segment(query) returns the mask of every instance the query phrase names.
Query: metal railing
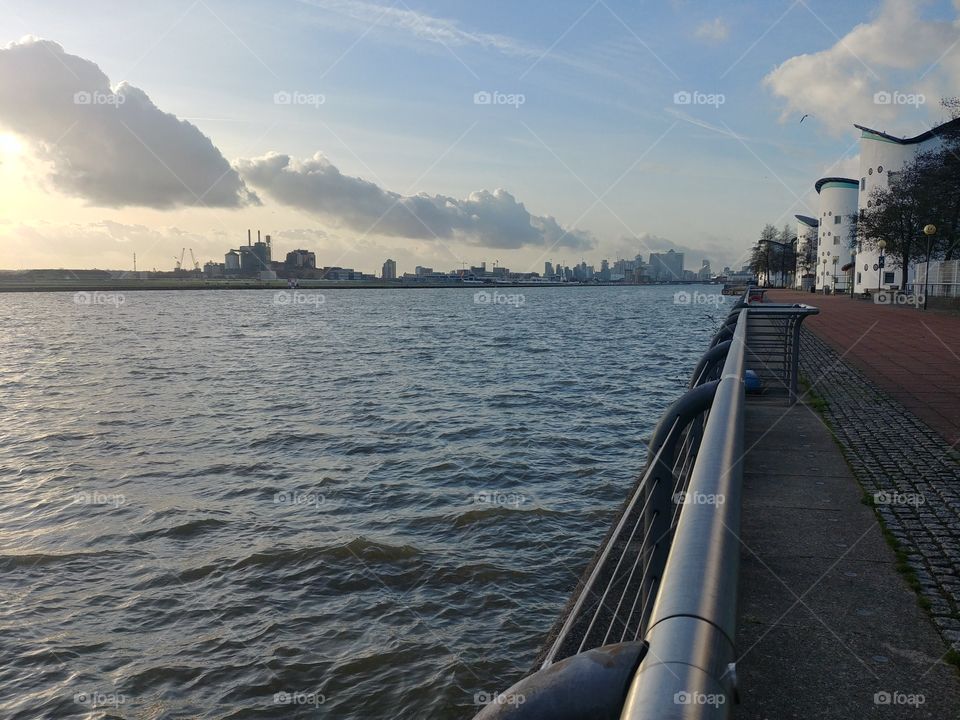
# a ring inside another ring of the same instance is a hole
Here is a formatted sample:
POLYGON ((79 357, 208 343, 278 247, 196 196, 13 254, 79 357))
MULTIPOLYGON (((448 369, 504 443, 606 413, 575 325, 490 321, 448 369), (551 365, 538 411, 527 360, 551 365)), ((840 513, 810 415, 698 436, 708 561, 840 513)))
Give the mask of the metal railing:
POLYGON ((532 675, 516 684, 478 714, 476 720, 575 720, 605 718, 613 720, 726 718, 733 702, 735 686, 733 668, 739 555, 739 531, 745 395, 744 376, 751 368, 772 393, 785 391, 795 401, 800 322, 817 309, 801 305, 747 304, 748 291, 725 322, 694 371, 687 392, 666 411, 652 436, 646 467, 550 637, 532 675), (509 702, 522 695, 524 703, 509 702))

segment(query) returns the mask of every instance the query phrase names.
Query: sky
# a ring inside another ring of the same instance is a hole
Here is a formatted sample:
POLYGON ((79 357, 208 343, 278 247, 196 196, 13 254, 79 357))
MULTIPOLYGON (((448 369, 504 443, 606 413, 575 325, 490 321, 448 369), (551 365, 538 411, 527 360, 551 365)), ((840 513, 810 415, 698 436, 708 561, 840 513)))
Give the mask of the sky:
POLYGON ((793 214, 817 215, 814 180, 827 175, 857 176, 857 123, 902 136, 915 135, 947 119, 939 98, 960 92, 960 0, 762 0, 698 2, 691 0, 555 0, 551 3, 448 0, 173 0, 157 3, 0 1, 0 268, 134 268, 170 270, 184 247, 202 264, 245 242, 248 228, 272 235, 275 259, 296 247, 314 250, 319 264, 377 272, 389 256, 403 274, 420 265, 446 270, 487 262, 520 271, 542 271, 544 261, 593 264, 672 248, 686 252, 686 267, 740 265, 765 222, 795 225, 793 214))

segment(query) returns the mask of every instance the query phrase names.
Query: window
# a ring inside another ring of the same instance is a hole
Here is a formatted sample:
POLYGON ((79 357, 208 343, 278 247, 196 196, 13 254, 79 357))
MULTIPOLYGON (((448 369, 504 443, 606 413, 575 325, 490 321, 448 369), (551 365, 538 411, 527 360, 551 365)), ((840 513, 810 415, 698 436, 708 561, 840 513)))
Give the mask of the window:
POLYGON ((868 208, 872 207, 873 204, 872 201, 868 200, 867 202, 867 206, 868 208))
POLYGON ((834 245, 838 245, 840 241, 840 238, 838 237, 834 237, 834 245))
POLYGON ((874 171, 873 172, 873 168, 869 168, 868 171, 868 175, 872 175, 874 171))
POLYGON ((884 277, 883 282, 886 284, 890 284, 894 283, 895 279, 895 273, 891 271, 885 271, 883 275, 884 277))
POLYGON ((832 211, 828 211, 828 215, 831 216, 832 216, 832 211))
POLYGON ((865 209, 863 208, 862 207, 859 211, 859 219, 862 220, 865 218, 865 209))
POLYGON ((878 174, 883 172, 883 166, 881 165, 880 164, 877 168, 877 170, 878 174))
POLYGON ((866 181, 866 177, 862 177, 860 181, 860 190, 865 190, 866 181))
POLYGON ((856 283, 859 284, 862 282, 861 277, 861 273, 859 272, 857 272, 856 279, 856 283))
POLYGON ((842 220, 842 215, 838 214, 839 215, 835 216, 835 221, 834 219, 835 224, 841 224, 842 220))

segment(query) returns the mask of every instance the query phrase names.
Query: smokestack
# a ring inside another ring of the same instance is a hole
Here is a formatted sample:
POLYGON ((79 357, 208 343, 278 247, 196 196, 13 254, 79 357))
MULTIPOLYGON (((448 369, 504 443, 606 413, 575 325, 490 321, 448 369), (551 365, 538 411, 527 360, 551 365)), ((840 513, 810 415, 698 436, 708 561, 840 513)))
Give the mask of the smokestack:
POLYGON ((252 230, 248 229, 248 246, 252 244, 251 237, 251 231, 252 230))
POLYGON ((262 242, 261 241, 261 232, 258 228, 258 243, 262 242))

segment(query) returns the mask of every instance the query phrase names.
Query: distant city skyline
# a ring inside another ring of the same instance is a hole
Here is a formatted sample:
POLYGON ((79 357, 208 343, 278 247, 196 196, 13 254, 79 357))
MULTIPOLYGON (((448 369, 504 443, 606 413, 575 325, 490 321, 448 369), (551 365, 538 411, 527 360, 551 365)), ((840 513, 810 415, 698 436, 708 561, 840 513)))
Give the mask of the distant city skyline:
POLYGON ((0 268, 134 268, 169 268, 184 248, 192 248, 199 263, 215 260, 251 226, 269 231, 278 256, 307 246, 330 263, 377 273, 388 256, 402 267, 453 267, 488 262, 539 273, 545 260, 573 267, 581 257, 619 259, 671 249, 683 253, 694 270, 707 257, 717 265, 742 265, 758 227, 816 213, 817 199, 808 178, 852 175, 857 167, 855 122, 898 135, 914 135, 945 119, 937 102, 960 87, 959 0, 886 0, 714 3, 707 8, 679 1, 640 7, 622 0, 594 3, 560 0, 546 12, 534 5, 474 6, 427 1, 400 6, 372 0, 313 0, 246 4, 242 13, 225 0, 176 0, 157 8, 93 0, 82 7, 58 0, 43 4, 10 0, 0 44, 0 268))

